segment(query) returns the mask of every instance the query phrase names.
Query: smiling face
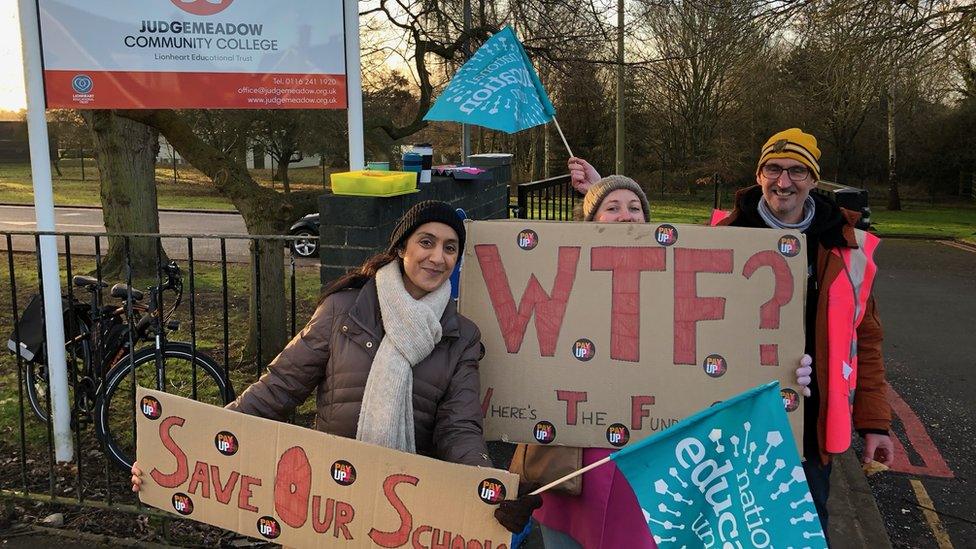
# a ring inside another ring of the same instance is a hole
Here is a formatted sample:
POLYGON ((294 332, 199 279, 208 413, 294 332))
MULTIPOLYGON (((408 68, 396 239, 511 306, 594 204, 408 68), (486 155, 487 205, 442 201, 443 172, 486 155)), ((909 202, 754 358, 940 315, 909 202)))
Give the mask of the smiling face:
POLYGON ((757 182, 762 188, 764 198, 774 216, 781 221, 787 223, 799 223, 803 218, 803 209, 804 203, 811 190, 816 187, 817 182, 812 174, 808 173, 803 181, 795 182, 791 180, 788 172, 789 168, 797 166, 804 166, 804 164, 796 160, 785 158, 778 158, 767 161, 763 166, 776 165, 783 169, 778 178, 772 179, 763 174, 764 170, 760 169, 756 177, 757 182))
POLYGON ((437 222, 430 222, 419 226, 407 239, 403 249, 398 251, 398 255, 402 258, 404 275, 404 286, 413 298, 419 299, 428 293, 435 290, 448 280, 459 257, 459 239, 456 231, 448 225, 437 222))
POLYGON ((640 199, 633 191, 626 189, 617 189, 607 194, 597 209, 593 217, 593 221, 602 222, 630 222, 639 223, 645 221, 644 213, 640 199))

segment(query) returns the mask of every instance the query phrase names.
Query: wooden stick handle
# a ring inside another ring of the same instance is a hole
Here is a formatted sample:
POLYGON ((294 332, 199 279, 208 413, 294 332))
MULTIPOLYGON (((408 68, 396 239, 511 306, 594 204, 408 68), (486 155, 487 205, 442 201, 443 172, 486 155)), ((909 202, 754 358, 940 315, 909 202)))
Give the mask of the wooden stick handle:
POLYGON ((571 157, 575 156, 566 139, 561 128, 558 123, 558 121, 554 115, 553 121, 561 138, 571 157))
POLYGON ((533 491, 530 495, 538 495, 564 482, 583 474, 584 473, 611 461, 611 456, 608 456, 600 460, 578 470, 568 474, 533 491))

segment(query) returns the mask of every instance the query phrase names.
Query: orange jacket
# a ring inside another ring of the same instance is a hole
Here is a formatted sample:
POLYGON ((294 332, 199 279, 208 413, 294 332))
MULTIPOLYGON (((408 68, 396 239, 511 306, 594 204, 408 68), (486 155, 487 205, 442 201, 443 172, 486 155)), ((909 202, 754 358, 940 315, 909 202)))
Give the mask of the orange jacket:
MULTIPOLYGON (((863 319, 857 327, 857 377, 853 408, 853 427, 860 431, 889 431, 891 420, 891 409, 886 398, 886 383, 882 349, 883 332, 877 312, 876 302, 872 294, 868 299, 863 319)), ((827 290, 838 277, 843 275, 845 265, 842 258, 820 245, 817 255, 816 275, 819 288, 819 292, 815 326, 806 328, 814 330, 816 346, 814 360, 820 400, 817 433, 822 463, 827 464, 831 458, 826 451, 827 380, 828 348, 827 310, 829 294, 827 290)), ((854 226, 860 214, 841 209, 847 222, 842 228, 842 235, 848 248, 858 248, 854 226)), ((718 226, 735 225, 741 213, 738 207, 727 217, 717 222, 718 226)), ((743 189, 737 194, 736 203, 740 203, 748 189, 743 189)))

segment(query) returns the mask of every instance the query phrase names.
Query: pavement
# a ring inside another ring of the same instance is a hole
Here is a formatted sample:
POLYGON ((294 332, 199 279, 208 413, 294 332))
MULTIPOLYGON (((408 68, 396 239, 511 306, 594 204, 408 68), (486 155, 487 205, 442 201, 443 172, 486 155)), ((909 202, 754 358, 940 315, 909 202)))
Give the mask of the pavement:
POLYGON ((885 525, 870 486, 862 471, 859 461, 853 450, 849 450, 835 459, 831 477, 831 489, 828 504, 829 520, 828 524, 830 545, 833 549, 858 549, 862 548, 881 549, 888 549, 892 547, 885 525))

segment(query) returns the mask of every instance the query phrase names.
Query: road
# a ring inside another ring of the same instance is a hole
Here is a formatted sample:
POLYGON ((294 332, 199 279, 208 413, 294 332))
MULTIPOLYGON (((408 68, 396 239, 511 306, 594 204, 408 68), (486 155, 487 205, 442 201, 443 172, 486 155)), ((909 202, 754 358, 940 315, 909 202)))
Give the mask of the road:
MULTIPOLYGON (((238 214, 159 211, 160 234, 247 235, 243 218, 238 214)), ((56 227, 59 232, 98 233, 105 232, 101 209, 58 207, 56 211, 56 227)), ((0 206, 0 231, 34 231, 36 225, 32 206, 0 206)), ((220 240, 215 238, 194 238, 194 259, 216 261, 220 259, 220 240)), ((249 260, 248 243, 246 239, 228 238, 226 242, 228 260, 232 262, 245 262, 249 260)), ((169 255, 177 259, 187 259, 187 243, 185 238, 177 239, 164 239, 163 244, 169 255)), ((94 237, 71 237, 72 253, 91 255, 94 251, 94 237)), ((14 249, 20 251, 33 251, 36 247, 32 236, 15 236, 13 244, 14 249)), ((64 251, 64 240, 59 238, 59 250, 64 251)), ((6 250, 6 241, 0 241, 0 250, 6 250)), ((107 242, 103 240, 100 245, 105 249, 107 242)))
POLYGON ((894 547, 905 548, 932 547, 976 548, 976 490, 969 482, 976 479, 976 462, 973 450, 976 403, 973 386, 976 363, 976 253, 942 243, 912 240, 885 240, 877 252, 879 272, 875 287, 885 334, 885 359, 889 382, 899 398, 893 398, 896 411, 894 429, 908 459, 894 468, 903 472, 883 473, 869 479, 894 547))

